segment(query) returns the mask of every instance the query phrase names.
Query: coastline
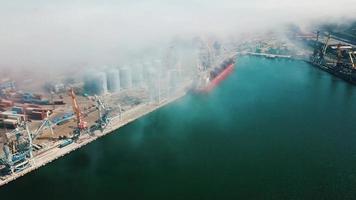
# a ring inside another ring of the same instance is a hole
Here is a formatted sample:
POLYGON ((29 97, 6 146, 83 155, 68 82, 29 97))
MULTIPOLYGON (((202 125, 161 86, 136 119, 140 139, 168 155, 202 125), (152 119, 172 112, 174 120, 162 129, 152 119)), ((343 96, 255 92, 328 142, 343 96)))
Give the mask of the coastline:
POLYGON ((188 93, 184 88, 174 96, 170 98, 164 100, 159 103, 142 104, 127 111, 122 115, 122 119, 116 119, 112 121, 104 131, 91 136, 87 134, 81 135, 77 141, 70 144, 64 147, 58 148, 61 142, 57 142, 52 146, 44 152, 41 153, 30 160, 31 166, 21 171, 12 173, 12 174, 6 176, 0 177, 0 187, 9 183, 37 169, 78 149, 106 135, 118 130, 122 127, 148 114, 180 99, 184 97, 188 93))

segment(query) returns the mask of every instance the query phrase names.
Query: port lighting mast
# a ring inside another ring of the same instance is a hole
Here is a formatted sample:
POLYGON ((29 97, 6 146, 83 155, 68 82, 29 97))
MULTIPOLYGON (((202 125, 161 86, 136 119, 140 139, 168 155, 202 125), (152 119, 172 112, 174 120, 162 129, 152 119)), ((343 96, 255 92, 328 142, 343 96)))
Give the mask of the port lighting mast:
POLYGON ((72 100, 72 104, 73 112, 74 112, 76 116, 78 129, 81 131, 87 128, 87 123, 88 122, 84 121, 83 116, 78 105, 75 93, 73 88, 72 87, 69 91, 69 96, 70 96, 72 100))

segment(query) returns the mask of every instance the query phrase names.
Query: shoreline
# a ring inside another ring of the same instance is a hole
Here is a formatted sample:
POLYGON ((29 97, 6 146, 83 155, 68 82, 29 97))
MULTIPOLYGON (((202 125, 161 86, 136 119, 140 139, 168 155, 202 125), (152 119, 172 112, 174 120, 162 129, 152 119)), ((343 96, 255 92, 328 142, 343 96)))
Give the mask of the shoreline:
POLYGON ((11 174, 6 176, 0 177, 0 187, 1 187, 35 170, 52 162, 98 139, 106 135, 110 134, 131 123, 142 117, 146 116, 152 112, 164 107, 184 97, 189 92, 184 89, 172 97, 165 99, 159 103, 143 104, 137 106, 129 110, 122 114, 122 119, 116 119, 112 121, 104 131, 91 136, 87 134, 81 135, 77 141, 70 144, 64 147, 58 148, 61 142, 57 142, 47 150, 37 155, 29 160, 30 166, 21 171, 11 174))

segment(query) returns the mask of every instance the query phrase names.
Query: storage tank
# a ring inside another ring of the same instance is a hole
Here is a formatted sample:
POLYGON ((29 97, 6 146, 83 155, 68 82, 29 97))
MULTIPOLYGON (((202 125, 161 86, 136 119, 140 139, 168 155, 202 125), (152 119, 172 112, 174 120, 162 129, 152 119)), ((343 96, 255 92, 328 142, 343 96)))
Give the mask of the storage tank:
POLYGON ((128 89, 132 87, 132 80, 131 69, 130 69, 126 67, 125 68, 121 68, 120 71, 120 84, 121 88, 123 88, 128 89))
POLYGON ((106 73, 102 72, 100 72, 97 74, 97 78, 95 83, 97 84, 98 92, 99 96, 101 94, 103 94, 107 93, 107 80, 106 73))
POLYGON ((84 78, 84 89, 86 93, 93 95, 101 95, 107 93, 107 82, 106 73, 102 72, 99 72, 95 70, 89 70, 86 74, 84 78))
POLYGON ((119 92, 120 90, 120 74, 118 69, 111 69, 107 70, 107 85, 108 91, 113 93, 115 92, 119 92))
POLYGON ((133 69, 132 72, 132 83, 134 87, 138 87, 139 88, 143 87, 144 83, 144 78, 143 65, 141 64, 136 64, 133 69))
POLYGON ((157 69, 152 66, 154 65, 150 65, 145 71, 146 88, 149 94, 150 100, 152 102, 154 102, 158 101, 159 97, 160 90, 159 85, 159 79, 157 69))
POLYGON ((156 68, 152 67, 154 66, 152 62, 148 62, 148 61, 144 63, 144 66, 142 71, 143 75, 143 79, 145 83, 144 86, 146 87, 156 80, 157 78, 157 73, 158 75, 156 68))

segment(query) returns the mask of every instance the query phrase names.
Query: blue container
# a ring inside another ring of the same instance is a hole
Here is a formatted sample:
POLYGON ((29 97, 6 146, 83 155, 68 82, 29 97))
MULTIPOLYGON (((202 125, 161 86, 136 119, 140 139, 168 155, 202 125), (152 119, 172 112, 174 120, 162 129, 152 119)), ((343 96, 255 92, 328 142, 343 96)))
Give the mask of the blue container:
POLYGON ((23 114, 24 112, 23 113, 23 108, 19 107, 12 107, 11 111, 15 112, 17 114, 23 114))

